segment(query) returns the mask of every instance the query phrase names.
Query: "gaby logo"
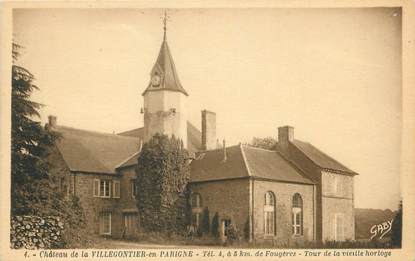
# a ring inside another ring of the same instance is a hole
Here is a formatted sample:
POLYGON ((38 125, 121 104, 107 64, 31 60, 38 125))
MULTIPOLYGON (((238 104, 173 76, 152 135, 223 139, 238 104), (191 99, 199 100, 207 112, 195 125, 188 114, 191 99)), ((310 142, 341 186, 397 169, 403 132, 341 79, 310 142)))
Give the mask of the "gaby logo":
POLYGON ((392 227, 393 219, 391 219, 380 224, 372 226, 370 230, 370 231, 372 235, 370 239, 371 240, 377 236, 379 235, 379 239, 381 239, 390 231, 392 227))

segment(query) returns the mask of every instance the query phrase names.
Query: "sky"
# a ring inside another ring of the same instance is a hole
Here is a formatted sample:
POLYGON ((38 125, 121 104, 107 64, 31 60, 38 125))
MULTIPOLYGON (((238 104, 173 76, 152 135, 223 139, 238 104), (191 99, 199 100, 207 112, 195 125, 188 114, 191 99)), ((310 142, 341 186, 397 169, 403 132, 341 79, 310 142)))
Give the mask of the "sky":
MULTIPOLYGON (((295 138, 309 142, 359 174, 355 179, 355 207, 396 209, 400 198, 400 149, 402 120, 401 13, 399 8, 289 9, 259 9, 168 9, 170 18, 167 27, 167 38, 181 83, 188 93, 188 117, 193 124, 200 127, 201 109, 208 109, 217 113, 217 133, 219 139, 225 139, 228 145, 248 142, 254 137, 277 137, 277 126, 289 125, 295 126, 295 138)), ((49 114, 58 116, 58 125, 110 133, 126 131, 143 125, 143 115, 139 113, 143 103, 142 93, 150 81, 150 72, 156 60, 163 37, 162 9, 15 9, 13 16, 13 38, 24 47, 18 63, 33 72, 40 90, 33 94, 32 99, 45 105, 41 111, 41 121, 45 123, 49 114)))

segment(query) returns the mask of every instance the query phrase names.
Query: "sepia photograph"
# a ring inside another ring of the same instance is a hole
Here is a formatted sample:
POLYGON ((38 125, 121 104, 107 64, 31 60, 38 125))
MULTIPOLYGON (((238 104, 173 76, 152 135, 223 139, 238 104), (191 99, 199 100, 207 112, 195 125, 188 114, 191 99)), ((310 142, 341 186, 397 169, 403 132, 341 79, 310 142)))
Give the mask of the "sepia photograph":
MULTIPOLYGON (((2 242, 12 250, 89 249, 161 249, 157 257, 195 257, 194 249, 241 249, 238 256, 253 257, 242 249, 265 249, 263 257, 281 257, 283 249, 379 249, 366 254, 375 257, 389 257, 387 250, 402 248, 404 198, 402 193, 403 77, 402 8, 392 6, 360 8, 181 8, 167 7, 151 8, 16 8, 12 10, 10 113, 10 242, 2 242)), ((40 252, 40 258, 65 257, 56 252, 40 252)), ((199 257, 220 257, 222 253, 205 251, 199 257)), ((109 257, 106 252, 93 252, 93 257, 109 257)), ((307 251, 300 255, 320 256, 307 251)))

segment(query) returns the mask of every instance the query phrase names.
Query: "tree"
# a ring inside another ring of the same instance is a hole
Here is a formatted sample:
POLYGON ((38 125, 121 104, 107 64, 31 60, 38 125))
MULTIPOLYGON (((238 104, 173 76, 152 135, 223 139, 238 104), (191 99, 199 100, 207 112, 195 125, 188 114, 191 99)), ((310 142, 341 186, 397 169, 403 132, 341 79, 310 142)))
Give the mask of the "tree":
POLYGON ((220 234, 219 231, 219 216, 218 212, 216 212, 212 219, 211 232, 214 237, 218 238, 220 234))
POLYGON ((402 201, 401 201, 397 212, 392 224, 391 239, 392 245, 399 248, 401 247, 402 237, 402 201))
POLYGON ((58 133, 42 127, 41 122, 34 120, 40 117, 39 110, 42 105, 30 100, 31 93, 39 88, 33 83, 36 78, 26 69, 16 64, 19 54, 20 45, 13 43, 12 55, 13 59, 12 72, 12 94, 11 137, 11 216, 26 215, 31 215, 43 217, 52 216, 59 217, 64 221, 65 229, 62 242, 58 247, 71 247, 78 243, 87 243, 88 239, 84 230, 85 224, 84 213, 78 198, 73 196, 66 198, 64 194, 59 190, 49 170, 53 163, 47 158, 55 149, 54 143, 59 137, 58 133))
POLYGON ((151 231, 175 232, 179 233, 184 232, 186 226, 189 222, 189 190, 187 186, 190 179, 189 154, 183 146, 182 142, 174 137, 169 138, 165 135, 155 134, 143 147, 138 159, 137 174, 138 196, 137 205, 144 230, 151 231))
POLYGON ((275 150, 277 142, 274 138, 270 137, 260 138, 254 137, 250 143, 249 145, 260 148, 270 150, 275 150))
POLYGON ((58 136, 46 130, 41 126, 40 122, 32 119, 40 116, 38 111, 41 105, 29 99, 31 94, 34 90, 38 90, 37 86, 33 84, 34 76, 26 69, 15 64, 19 55, 19 49, 22 47, 13 43, 12 89, 12 106, 11 129, 11 208, 13 214, 32 214, 38 212, 33 206, 38 203, 42 204, 50 200, 48 192, 46 188, 49 186, 48 173, 48 164, 46 159, 48 150, 58 136))

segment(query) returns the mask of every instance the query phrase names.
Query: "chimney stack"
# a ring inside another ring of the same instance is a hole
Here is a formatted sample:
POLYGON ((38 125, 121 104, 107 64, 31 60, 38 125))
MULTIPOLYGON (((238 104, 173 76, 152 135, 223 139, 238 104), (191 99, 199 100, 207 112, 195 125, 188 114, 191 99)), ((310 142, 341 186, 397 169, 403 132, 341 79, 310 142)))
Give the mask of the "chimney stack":
POLYGON ((54 128, 58 127, 57 126, 57 117, 52 115, 49 115, 48 118, 48 127, 53 129, 54 128))
POLYGON ((210 111, 204 110, 203 109, 201 113, 202 119, 202 128, 201 126, 202 134, 202 150, 211 150, 216 149, 217 145, 216 140, 216 113, 210 111))
POLYGON ((225 139, 223 139, 223 162, 226 162, 227 158, 226 143, 225 139))
POLYGON ((283 126, 278 128, 278 145, 283 148, 287 148, 289 143, 290 141, 291 143, 294 139, 294 128, 290 126, 283 126))

